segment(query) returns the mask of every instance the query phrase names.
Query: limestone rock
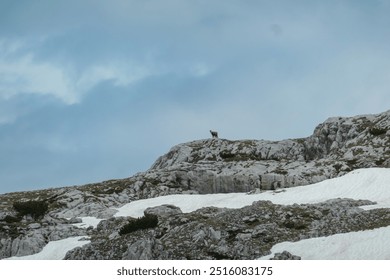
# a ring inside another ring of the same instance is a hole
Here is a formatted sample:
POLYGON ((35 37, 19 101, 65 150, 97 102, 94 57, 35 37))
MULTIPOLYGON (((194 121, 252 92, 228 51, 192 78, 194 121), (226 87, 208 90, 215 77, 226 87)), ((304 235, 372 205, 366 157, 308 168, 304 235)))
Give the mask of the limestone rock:
POLYGON ((144 210, 144 214, 147 215, 166 216, 174 215, 177 214, 182 213, 181 209, 179 207, 172 205, 165 204, 163 205, 154 207, 150 207, 144 210))
POLYGON ((143 239, 129 245, 127 251, 123 254, 123 259, 130 260, 148 260, 153 259, 152 250, 155 243, 153 239, 143 239))
POLYGON ((294 255, 293 255, 287 251, 283 251, 282 253, 275 253, 274 257, 269 260, 301 260, 301 257, 294 255))

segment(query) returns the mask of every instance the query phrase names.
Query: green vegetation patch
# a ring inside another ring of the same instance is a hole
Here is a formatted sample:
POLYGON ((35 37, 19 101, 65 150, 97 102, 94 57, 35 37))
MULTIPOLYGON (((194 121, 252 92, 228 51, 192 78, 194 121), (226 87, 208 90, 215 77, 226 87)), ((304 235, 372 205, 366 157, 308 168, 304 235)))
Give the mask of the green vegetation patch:
POLYGON ((36 219, 43 216, 48 210, 48 203, 44 201, 27 201, 23 202, 14 202, 13 204, 13 208, 17 211, 19 215, 23 216, 30 215, 35 219, 36 219))
POLYGON ((369 130, 370 134, 374 136, 379 136, 385 134, 386 134, 387 130, 387 129, 377 127, 373 126, 375 127, 371 127, 369 130))
POLYGON ((9 223, 14 223, 19 222, 21 221, 21 217, 20 216, 16 217, 15 216, 7 215, 3 220, 4 222, 9 223))
POLYGON ((158 217, 155 215, 151 215, 149 214, 131 221, 120 229, 119 234, 122 235, 145 229, 152 228, 156 227, 158 224, 158 217))
POLYGON ((219 153, 219 155, 223 160, 228 162, 235 161, 242 161, 255 160, 259 160, 259 157, 255 154, 240 153, 236 153, 228 151, 223 151, 219 153))

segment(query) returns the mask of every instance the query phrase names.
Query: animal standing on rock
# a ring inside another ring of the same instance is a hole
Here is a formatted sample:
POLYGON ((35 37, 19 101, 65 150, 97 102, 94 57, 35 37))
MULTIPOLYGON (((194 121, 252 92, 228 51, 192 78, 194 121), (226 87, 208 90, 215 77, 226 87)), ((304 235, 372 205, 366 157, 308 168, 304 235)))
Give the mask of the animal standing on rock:
POLYGON ((218 133, 219 132, 210 130, 210 132, 212 136, 212 138, 218 138, 218 133))

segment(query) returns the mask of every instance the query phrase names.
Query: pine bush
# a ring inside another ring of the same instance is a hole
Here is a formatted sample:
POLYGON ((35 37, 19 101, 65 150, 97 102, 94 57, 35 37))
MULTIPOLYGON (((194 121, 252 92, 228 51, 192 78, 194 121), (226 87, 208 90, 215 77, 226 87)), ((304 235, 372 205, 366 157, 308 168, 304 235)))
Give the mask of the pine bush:
POLYGON ((127 224, 122 227, 119 232, 120 235, 128 234, 129 233, 144 229, 153 228, 157 226, 158 222, 158 216, 149 214, 131 221, 127 224))
POLYGON ((36 219, 43 216, 48 210, 48 204, 44 201, 27 201, 23 202, 17 202, 13 203, 13 208, 17 211, 19 215, 23 216, 30 215, 35 219, 36 219))

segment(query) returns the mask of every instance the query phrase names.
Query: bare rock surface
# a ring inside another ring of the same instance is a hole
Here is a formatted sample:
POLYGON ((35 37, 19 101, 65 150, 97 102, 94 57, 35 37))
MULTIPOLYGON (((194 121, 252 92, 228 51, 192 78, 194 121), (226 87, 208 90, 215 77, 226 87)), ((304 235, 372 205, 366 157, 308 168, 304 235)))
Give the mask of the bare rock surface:
POLYGON ((146 209, 145 208, 144 214, 147 215, 155 215, 159 217, 164 216, 169 216, 182 213, 181 209, 180 208, 173 205, 172 205, 162 204, 164 205, 154 207, 150 207, 146 209))
POLYGON ((273 260, 301 260, 301 257, 293 255, 287 251, 283 251, 282 253, 276 253, 274 257, 270 259, 273 260))

